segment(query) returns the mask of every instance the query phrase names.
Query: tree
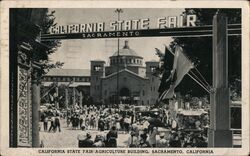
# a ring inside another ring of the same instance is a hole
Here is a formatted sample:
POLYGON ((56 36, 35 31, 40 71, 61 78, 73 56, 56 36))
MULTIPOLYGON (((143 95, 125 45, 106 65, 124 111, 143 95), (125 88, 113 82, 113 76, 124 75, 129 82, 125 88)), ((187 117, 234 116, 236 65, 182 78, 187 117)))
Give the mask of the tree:
MULTIPOLYGON (((43 73, 46 74, 50 69, 54 68, 58 68, 64 65, 65 64, 59 61, 58 61, 54 63, 50 60, 49 59, 49 55, 57 51, 58 47, 62 46, 61 45, 61 42, 58 40, 53 40, 49 41, 43 41, 42 43, 46 45, 48 48, 48 49, 45 56, 38 56, 40 55, 42 54, 38 53, 40 54, 36 54, 38 60, 42 65, 43 73)), ((44 34, 45 34, 49 33, 50 28, 57 25, 57 23, 55 23, 55 14, 54 16, 55 11, 48 12, 50 11, 46 10, 46 15, 44 19, 42 20, 41 25, 41 33, 44 34)))
POLYGON ((26 42, 30 44, 31 45, 33 49, 32 54, 27 58, 29 58, 31 62, 37 62, 41 65, 42 69, 42 75, 46 74, 49 70, 49 69, 54 68, 60 67, 64 64, 61 62, 57 62, 53 63, 49 58, 50 54, 54 53, 61 44, 62 43, 58 40, 48 41, 39 43, 39 37, 41 33, 48 33, 51 27, 56 25, 55 20, 54 11, 49 12, 48 9, 34 9, 27 8, 23 9, 11 9, 10 20, 11 18, 11 27, 10 31, 11 41, 11 47, 14 49, 11 49, 11 54, 17 53, 18 49, 17 47, 23 43, 21 42, 26 42), (40 49, 46 46, 46 50, 40 49))

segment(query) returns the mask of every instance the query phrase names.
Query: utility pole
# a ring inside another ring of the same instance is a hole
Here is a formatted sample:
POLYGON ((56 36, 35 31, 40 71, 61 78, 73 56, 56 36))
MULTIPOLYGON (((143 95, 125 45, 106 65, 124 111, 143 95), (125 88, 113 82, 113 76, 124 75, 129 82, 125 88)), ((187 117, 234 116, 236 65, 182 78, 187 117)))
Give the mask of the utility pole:
MULTIPOLYGON (((120 42, 120 38, 118 38, 118 44, 117 59, 117 104, 119 104, 119 64, 120 58, 119 60, 120 54, 119 56, 120 42)), ((118 21, 120 21, 120 14, 124 12, 123 11, 120 7, 120 10, 118 7, 115 11, 116 14, 117 12, 118 16, 118 21)), ((118 31, 120 31, 119 29, 118 31)))

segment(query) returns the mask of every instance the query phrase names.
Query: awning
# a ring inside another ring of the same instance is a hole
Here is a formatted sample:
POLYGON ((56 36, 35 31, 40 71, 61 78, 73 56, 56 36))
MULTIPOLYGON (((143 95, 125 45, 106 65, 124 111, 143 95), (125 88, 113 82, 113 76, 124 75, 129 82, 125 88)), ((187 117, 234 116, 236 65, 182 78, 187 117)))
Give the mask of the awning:
POLYGON ((140 97, 134 97, 134 100, 140 100, 140 97))
MULTIPOLYGON (((90 82, 74 82, 71 84, 70 85, 69 84, 69 82, 58 82, 59 87, 61 85, 69 85, 69 88, 70 87, 86 86, 90 86, 90 82)), ((50 86, 53 82, 43 82, 42 85, 46 87, 50 86)))
POLYGON ((177 113, 180 114, 181 114, 185 116, 199 116, 203 114, 207 114, 207 112, 203 110, 182 110, 177 113))

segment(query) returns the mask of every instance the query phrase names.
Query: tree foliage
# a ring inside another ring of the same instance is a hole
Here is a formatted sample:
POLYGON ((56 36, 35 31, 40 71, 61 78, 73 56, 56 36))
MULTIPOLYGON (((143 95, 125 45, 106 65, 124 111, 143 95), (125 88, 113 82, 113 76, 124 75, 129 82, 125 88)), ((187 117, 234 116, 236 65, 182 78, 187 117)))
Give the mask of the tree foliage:
MULTIPOLYGON (((23 41, 24 42, 29 43, 32 47, 33 50, 29 57, 30 61, 36 62, 40 63, 40 64, 42 68, 42 73, 43 75, 48 72, 49 69, 54 68, 60 67, 64 64, 61 62, 53 62, 49 59, 49 55, 50 55, 56 51, 59 46, 60 48, 61 42, 57 40, 48 41, 40 43, 39 39, 40 35, 41 34, 48 33, 51 27, 56 25, 55 20, 54 11, 49 12, 48 9, 38 9, 24 8, 26 9, 20 8, 22 9, 11 9, 11 43, 16 46, 21 45, 23 41)), ((17 52, 17 50, 13 51, 17 52)))
MULTIPOLYGON (((65 63, 58 61, 54 63, 50 60, 49 59, 49 55, 50 55, 57 51, 58 47, 62 46, 60 40, 52 40, 50 41, 43 41, 42 43, 46 45, 48 48, 48 50, 46 52, 46 56, 43 60, 39 60, 39 61, 42 65, 42 67, 45 75, 50 69, 54 68, 58 68, 62 66, 65 63)), ((54 16, 55 11, 48 12, 48 9, 46 15, 41 24, 41 32, 42 34, 46 34, 49 33, 50 28, 53 26, 57 25, 57 23, 55 23, 55 14, 54 16)))

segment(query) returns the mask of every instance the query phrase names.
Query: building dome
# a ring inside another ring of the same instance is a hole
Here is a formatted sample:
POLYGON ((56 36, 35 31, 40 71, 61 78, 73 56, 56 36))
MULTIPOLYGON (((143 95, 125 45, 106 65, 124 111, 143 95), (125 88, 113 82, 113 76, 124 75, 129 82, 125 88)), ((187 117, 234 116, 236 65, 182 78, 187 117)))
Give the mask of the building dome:
MULTIPOLYGON (((128 41, 126 40, 124 44, 124 47, 121 49, 119 49, 119 56, 133 56, 140 57, 134 50, 130 49, 129 44, 128 46, 128 41)), ((118 55, 118 51, 116 52, 111 56, 117 56, 118 55)))
POLYGON ((118 55, 118 51, 113 54, 110 58, 110 65, 113 66, 113 65, 118 66, 116 65, 123 66, 142 66, 142 64, 143 58, 137 54, 134 50, 130 49, 129 44, 128 46, 128 41, 125 41, 124 47, 121 49, 119 49, 119 57, 118 55))

